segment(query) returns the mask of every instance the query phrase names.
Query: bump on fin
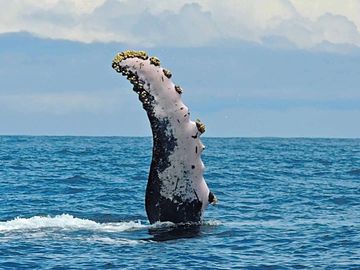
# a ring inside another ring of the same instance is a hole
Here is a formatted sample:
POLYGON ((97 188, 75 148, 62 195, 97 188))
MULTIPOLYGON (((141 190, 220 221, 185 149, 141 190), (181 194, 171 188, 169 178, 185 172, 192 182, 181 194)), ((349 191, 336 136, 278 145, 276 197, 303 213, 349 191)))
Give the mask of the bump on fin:
POLYGON ((216 196, 210 191, 208 198, 208 202, 213 205, 217 204, 218 200, 216 196))
POLYGON ((176 92, 180 94, 182 94, 183 90, 180 86, 176 85, 175 88, 176 92))
POLYGON ((172 75, 172 73, 168 70, 163 68, 163 72, 166 77, 170 79, 172 75))
POLYGON ((196 126, 198 130, 202 135, 205 131, 206 126, 198 119, 196 119, 195 124, 196 122, 196 126))

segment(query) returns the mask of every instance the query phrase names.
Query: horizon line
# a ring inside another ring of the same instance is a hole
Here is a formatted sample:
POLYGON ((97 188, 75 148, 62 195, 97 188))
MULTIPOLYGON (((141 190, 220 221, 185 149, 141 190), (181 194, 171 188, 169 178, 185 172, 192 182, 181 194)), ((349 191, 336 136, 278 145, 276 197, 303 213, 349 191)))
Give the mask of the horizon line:
MULTIPOLYGON (((249 139, 253 138, 258 139, 360 139, 360 137, 340 137, 332 136, 334 137, 316 136, 273 136, 269 135, 261 136, 206 136, 206 135, 201 138, 215 138, 228 139, 249 139)), ((92 137, 97 138, 104 137, 115 138, 113 137, 126 138, 152 138, 152 135, 79 135, 63 134, 59 135, 49 134, 0 134, 0 137, 92 137)))

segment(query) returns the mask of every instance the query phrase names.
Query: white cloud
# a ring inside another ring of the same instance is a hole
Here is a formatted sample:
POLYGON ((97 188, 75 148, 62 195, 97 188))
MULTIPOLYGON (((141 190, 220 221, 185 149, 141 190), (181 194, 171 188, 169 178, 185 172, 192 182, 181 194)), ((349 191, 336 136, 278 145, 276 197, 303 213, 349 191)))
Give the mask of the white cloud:
POLYGON ((207 45, 224 40, 246 40, 265 44, 272 36, 286 41, 300 48, 313 48, 325 43, 360 46, 360 0, 328 0, 324 1, 296 0, 235 0, 219 1, 215 0, 181 1, 158 0, 154 1, 128 0, 97 0, 89 1, 67 0, 37 0, 15 1, 0 0, 0 33, 22 31, 27 31, 43 37, 66 39, 86 42, 101 41, 105 42, 116 41, 135 45, 150 46, 164 45, 175 46, 196 46, 207 45))

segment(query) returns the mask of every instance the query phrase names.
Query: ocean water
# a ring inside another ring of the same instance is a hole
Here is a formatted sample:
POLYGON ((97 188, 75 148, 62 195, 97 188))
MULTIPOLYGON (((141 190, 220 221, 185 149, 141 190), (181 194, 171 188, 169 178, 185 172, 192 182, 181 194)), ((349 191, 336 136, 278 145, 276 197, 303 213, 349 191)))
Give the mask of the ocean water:
POLYGON ((0 136, 0 269, 310 269, 360 269, 360 139, 288 139, 266 138, 203 138, 206 149, 202 155, 206 168, 205 179, 219 200, 218 205, 207 209, 202 227, 179 229, 168 223, 149 225, 144 208, 144 195, 151 156, 152 138, 116 137, 54 137, 0 136))

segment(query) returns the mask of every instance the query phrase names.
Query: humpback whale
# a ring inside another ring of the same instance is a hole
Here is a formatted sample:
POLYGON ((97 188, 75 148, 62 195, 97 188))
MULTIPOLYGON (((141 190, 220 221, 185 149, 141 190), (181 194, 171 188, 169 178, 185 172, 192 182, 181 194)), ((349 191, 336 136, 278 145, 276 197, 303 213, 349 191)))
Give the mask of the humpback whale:
POLYGON ((150 223, 169 221, 175 223, 197 223, 201 221, 205 210, 209 204, 214 204, 218 201, 215 196, 209 189, 203 177, 204 165, 200 156, 205 147, 200 140, 200 135, 205 132, 205 125, 199 120, 194 121, 190 120, 190 113, 187 106, 181 101, 182 88, 171 81, 172 75, 170 71, 160 66, 160 60, 155 57, 150 57, 143 51, 125 51, 115 55, 111 67, 117 72, 127 77, 138 96, 147 114, 151 126, 153 138, 153 148, 152 157, 146 190, 145 201, 146 212, 150 223))

